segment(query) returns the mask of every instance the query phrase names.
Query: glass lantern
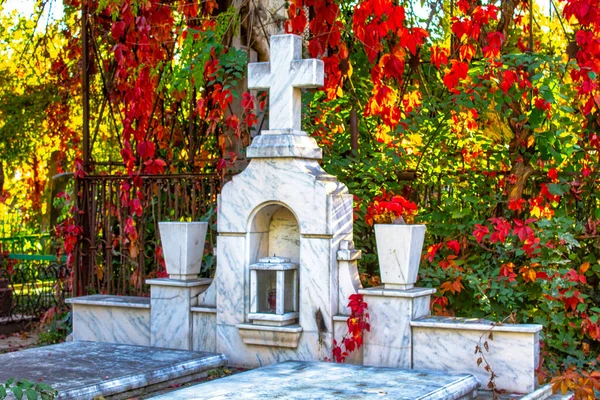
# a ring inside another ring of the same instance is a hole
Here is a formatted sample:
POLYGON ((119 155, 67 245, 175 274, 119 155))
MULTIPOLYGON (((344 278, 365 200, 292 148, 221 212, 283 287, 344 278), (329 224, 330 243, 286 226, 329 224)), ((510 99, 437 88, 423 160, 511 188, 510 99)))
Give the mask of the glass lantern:
POLYGON ((297 322, 298 318, 298 264, 292 263, 290 259, 278 257, 261 258, 257 263, 249 265, 250 271, 250 313, 247 318, 255 324, 277 326, 291 325, 297 322))

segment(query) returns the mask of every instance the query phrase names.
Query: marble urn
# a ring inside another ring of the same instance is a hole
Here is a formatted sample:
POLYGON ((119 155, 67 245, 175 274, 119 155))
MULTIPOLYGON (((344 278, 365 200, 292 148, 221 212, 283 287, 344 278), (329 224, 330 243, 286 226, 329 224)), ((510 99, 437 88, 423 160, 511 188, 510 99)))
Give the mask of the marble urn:
POLYGON ((201 269, 202 259, 208 226, 208 222, 159 222, 159 230, 168 274, 171 279, 182 280, 193 280, 197 279, 201 269))
POLYGON ((417 278, 420 262, 426 229, 425 225, 378 224, 374 224, 375 231, 378 257, 382 283, 386 289, 408 290, 413 288, 417 278))

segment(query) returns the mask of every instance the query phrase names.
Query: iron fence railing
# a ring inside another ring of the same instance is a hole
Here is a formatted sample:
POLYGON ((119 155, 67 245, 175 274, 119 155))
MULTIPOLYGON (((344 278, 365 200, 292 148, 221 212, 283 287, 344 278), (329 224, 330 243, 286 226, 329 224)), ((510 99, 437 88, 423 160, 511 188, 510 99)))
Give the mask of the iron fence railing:
POLYGON ((0 324, 37 319, 52 307, 63 305, 64 299, 70 295, 69 280, 69 272, 65 264, 64 259, 49 255, 11 254, 0 264, 0 324))
MULTIPOLYGON (((101 293, 124 295, 147 295, 150 289, 144 283, 147 278, 155 277, 164 270, 158 228, 158 221, 208 220, 212 228, 215 223, 216 198, 221 186, 221 177, 215 174, 196 174, 192 175, 149 175, 136 177, 136 182, 125 176, 87 176, 77 180, 77 190, 80 194, 78 208, 85 211, 79 214, 78 225, 83 226, 83 234, 76 249, 74 271, 77 290, 76 294, 101 293), (142 197, 141 215, 132 213, 128 199, 142 197), (127 217, 134 217, 137 239, 124 231, 127 217)), ((213 247, 216 241, 216 235, 213 229, 209 229, 206 248, 208 254, 212 254, 213 247)), ((214 267, 206 261, 202 275, 210 276, 214 267)))

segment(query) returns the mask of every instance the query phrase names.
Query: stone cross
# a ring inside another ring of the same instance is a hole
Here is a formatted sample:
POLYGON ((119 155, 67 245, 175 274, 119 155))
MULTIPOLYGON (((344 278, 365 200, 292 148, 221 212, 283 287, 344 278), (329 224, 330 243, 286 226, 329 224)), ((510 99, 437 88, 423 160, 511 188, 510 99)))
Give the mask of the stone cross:
POLYGON ((324 82, 324 66, 322 60, 312 59, 302 59, 302 38, 296 35, 274 35, 270 39, 271 57, 270 62, 252 63, 248 64, 248 89, 269 90, 269 130, 288 130, 301 131, 301 88, 312 88, 322 86, 324 82))

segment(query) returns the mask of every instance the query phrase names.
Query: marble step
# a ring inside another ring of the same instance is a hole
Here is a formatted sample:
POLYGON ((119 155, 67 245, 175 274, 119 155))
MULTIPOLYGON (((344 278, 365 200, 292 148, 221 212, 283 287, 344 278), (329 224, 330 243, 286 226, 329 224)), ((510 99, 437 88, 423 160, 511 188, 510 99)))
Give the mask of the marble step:
POLYGON ((97 342, 75 341, 14 352, 0 355, 0 382, 6 382, 9 378, 24 379, 34 382, 44 382, 59 392, 58 399, 91 399, 101 395, 108 399, 124 399, 146 392, 151 392, 176 384, 183 384, 202 377, 208 371, 225 365, 227 361, 225 355, 205 352, 197 352, 97 342))
POLYGON ((435 400, 473 399, 476 395, 479 384, 476 378, 468 374, 447 373, 436 371, 423 371, 320 362, 286 361, 178 390, 152 398, 157 400, 214 399, 275 399, 297 400, 320 399, 328 400, 348 398, 357 399, 435 400))

